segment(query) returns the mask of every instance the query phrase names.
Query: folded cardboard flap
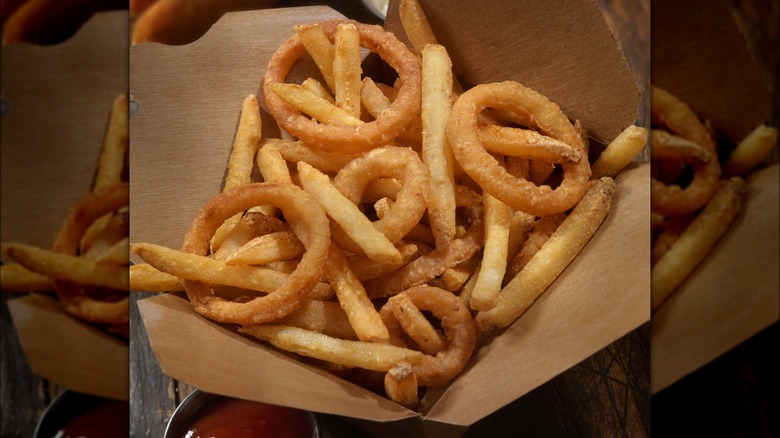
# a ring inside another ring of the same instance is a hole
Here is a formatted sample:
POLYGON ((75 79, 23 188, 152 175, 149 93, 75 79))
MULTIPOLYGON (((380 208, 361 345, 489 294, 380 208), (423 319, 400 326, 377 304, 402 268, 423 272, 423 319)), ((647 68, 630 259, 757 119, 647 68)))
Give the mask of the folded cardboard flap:
POLYGON ((697 0, 684 2, 670 1, 652 2, 651 17, 653 28, 651 50, 651 72, 653 85, 661 87, 674 94, 689 105, 701 118, 711 121, 716 130, 724 134, 733 142, 738 142, 754 128, 765 121, 769 113, 771 98, 770 88, 751 52, 744 35, 740 32, 728 2, 724 0, 697 0))
MULTIPOLYGON (((641 97, 640 90, 595 0, 572 0, 551 2, 537 1, 493 0, 487 8, 485 2, 463 1, 454 6, 450 0, 420 0, 438 41, 446 47, 453 62, 454 73, 466 83, 475 84, 514 80, 541 93, 560 106, 564 113, 573 120, 582 121, 590 136, 603 143, 608 143, 636 120, 641 97)), ((390 0, 385 27, 404 41, 408 42, 400 20, 397 0, 390 0)))
POLYGON ((57 300, 40 294, 31 294, 7 302, 17 335, 30 367, 36 375, 77 392, 121 400, 129 400, 129 355, 127 343, 82 322, 65 313, 57 300))
POLYGON ((71 39, 57 45, 41 46, 25 43, 14 43, 2 47, 0 79, 3 99, 10 107, 1 117, 0 142, 0 204, 1 242, 18 241, 46 248, 50 246, 53 238, 68 210, 90 191, 113 101, 119 94, 127 92, 127 33, 121 30, 127 28, 127 11, 96 13, 71 39))

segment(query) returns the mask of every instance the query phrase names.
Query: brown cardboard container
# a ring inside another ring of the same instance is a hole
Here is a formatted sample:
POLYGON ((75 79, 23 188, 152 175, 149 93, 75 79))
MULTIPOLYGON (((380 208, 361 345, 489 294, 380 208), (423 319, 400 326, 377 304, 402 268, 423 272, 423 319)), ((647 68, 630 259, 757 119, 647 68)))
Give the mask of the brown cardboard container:
MULTIPOLYGON (((775 163, 755 173, 748 179, 749 191, 740 214, 710 254, 652 317, 651 354, 651 392, 656 393, 703 366, 780 319, 780 279, 777 266, 780 259, 780 204, 778 164, 775 163)), ((749 132, 769 117, 772 94, 744 36, 740 32, 727 2, 706 0, 682 2, 653 1, 652 16, 652 83, 680 96, 700 117, 710 120, 722 136, 736 144, 749 132)))
MULTIPOLYGON (((210 392, 365 420, 363 425, 382 425, 373 432, 384 436, 413 430, 424 435, 452 435, 578 363, 649 319, 649 164, 639 162, 620 176, 613 210, 587 247, 532 308, 514 324, 478 351, 464 372, 442 391, 439 399, 425 414, 414 413, 366 390, 237 333, 232 327, 212 323, 196 314, 186 300, 172 293, 139 301, 139 308, 154 351, 165 374, 210 392)), ((267 61, 280 44, 294 32, 292 26, 339 16, 326 6, 227 13, 198 42, 175 47, 149 43, 131 46, 131 96, 141 107, 131 124, 131 242, 150 242, 178 248, 195 213, 206 200, 220 192, 242 101, 247 94, 262 96, 260 86, 267 61)), ((565 4, 572 17, 546 8, 544 1, 526 2, 521 14, 512 1, 496 2, 490 6, 512 12, 498 15, 507 25, 503 31, 505 42, 528 41, 507 57, 487 63, 462 57, 458 46, 447 46, 459 69, 475 72, 466 80, 483 80, 476 65, 499 74, 501 79, 518 79, 514 63, 529 63, 525 47, 570 56, 559 44, 570 44, 578 62, 554 68, 540 62, 538 76, 547 76, 536 88, 552 98, 568 98, 564 111, 572 111, 597 127, 592 136, 607 139, 635 121, 641 95, 594 1, 576 0, 565 4), (570 21, 577 21, 565 42, 533 37, 570 21), (596 97, 581 90, 590 86, 592 75, 611 78, 596 97), (538 14, 544 21, 527 20, 524 27, 514 27, 516 16, 538 14)), ((270 136, 278 135, 272 119, 264 112, 264 132, 270 136)), ((462 15, 431 16, 437 27, 450 28, 444 23, 462 15)), ((491 26, 471 35, 471 39, 483 39, 501 26, 491 26)))
MULTIPOLYGON (((90 192, 113 101, 117 95, 127 92, 127 11, 96 13, 71 39, 57 45, 41 46, 24 43, 14 43, 2 47, 2 99, 9 107, 0 120, 0 190, 1 238, 3 242, 15 241, 48 248, 69 209, 90 192)), ((128 398, 128 344, 65 315, 57 302, 43 295, 35 294, 9 301, 9 309, 28 362, 35 373, 64 387, 87 393, 121 399, 128 398)))

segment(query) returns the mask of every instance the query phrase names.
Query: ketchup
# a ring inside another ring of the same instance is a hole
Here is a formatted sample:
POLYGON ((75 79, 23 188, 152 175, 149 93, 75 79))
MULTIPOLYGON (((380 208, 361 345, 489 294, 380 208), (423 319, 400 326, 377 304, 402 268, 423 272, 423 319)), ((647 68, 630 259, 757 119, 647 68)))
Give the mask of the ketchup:
POLYGON ((129 403, 112 400, 106 400, 100 402, 78 416, 68 421, 56 434, 54 438, 112 438, 125 436, 129 436, 129 403))
POLYGON ((313 435, 311 422, 307 414, 303 411, 244 400, 227 398, 220 398, 209 403, 198 411, 199 418, 188 428, 183 438, 262 438, 266 437, 283 438, 309 438, 313 435))

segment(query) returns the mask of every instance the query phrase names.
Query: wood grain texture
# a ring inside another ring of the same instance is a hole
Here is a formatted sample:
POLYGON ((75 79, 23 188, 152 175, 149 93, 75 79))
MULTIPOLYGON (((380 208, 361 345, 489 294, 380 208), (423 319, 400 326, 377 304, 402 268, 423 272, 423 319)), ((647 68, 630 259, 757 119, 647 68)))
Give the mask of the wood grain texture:
POLYGON ((179 400, 174 391, 175 383, 172 379, 163 374, 150 347, 147 335, 136 304, 138 300, 155 295, 146 293, 132 292, 131 296, 130 317, 130 357, 129 361, 130 375, 130 437, 162 437, 170 417, 178 404, 179 400))

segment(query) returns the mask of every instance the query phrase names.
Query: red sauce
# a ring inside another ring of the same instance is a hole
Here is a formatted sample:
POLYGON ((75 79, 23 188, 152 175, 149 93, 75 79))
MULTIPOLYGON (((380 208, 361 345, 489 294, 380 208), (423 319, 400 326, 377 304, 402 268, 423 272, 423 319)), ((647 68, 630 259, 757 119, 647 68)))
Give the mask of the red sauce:
POLYGON ((222 398, 214 401, 203 407, 199 413, 199 418, 188 428, 185 438, 262 438, 266 437, 283 438, 308 438, 312 436, 312 428, 308 415, 303 411, 237 399, 222 398))
POLYGON ((58 432, 55 438, 112 438, 129 435, 129 404, 125 402, 110 400, 106 400, 92 407, 82 414, 66 423, 58 432))

